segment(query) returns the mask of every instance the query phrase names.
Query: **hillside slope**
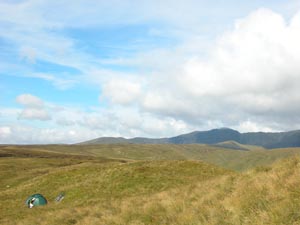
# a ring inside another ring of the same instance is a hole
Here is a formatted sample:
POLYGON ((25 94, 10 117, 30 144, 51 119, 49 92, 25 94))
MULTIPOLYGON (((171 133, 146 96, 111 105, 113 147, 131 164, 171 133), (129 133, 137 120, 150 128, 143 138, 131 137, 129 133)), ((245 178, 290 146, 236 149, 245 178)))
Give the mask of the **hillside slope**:
POLYGON ((130 163, 89 161, 72 161, 65 159, 1 157, 0 162, 0 185, 2 189, 0 193, 0 224, 12 225, 17 224, 27 225, 32 224, 48 225, 73 224, 153 224, 157 225, 202 224, 213 225, 226 224, 230 225, 295 224, 300 224, 299 212, 300 208, 300 157, 289 158, 272 165, 260 167, 240 174, 201 162, 191 161, 142 161, 130 163), (48 205, 31 209, 26 208, 24 202, 28 195, 39 192, 43 194, 48 200, 48 205), (65 199, 59 203, 53 201, 59 192, 65 192, 65 199), (27 174, 24 178, 22 174, 27 174))
POLYGON ((218 145, 188 144, 177 145, 173 144, 117 144, 73 145, 57 145, 13 146, 0 146, 0 156, 5 156, 41 158, 51 158, 55 159, 62 158, 72 158, 78 160, 92 160, 96 159, 102 161, 119 161, 119 162, 147 160, 153 161, 160 160, 199 160, 210 163, 225 168, 238 171, 243 171, 257 166, 268 165, 277 160, 291 156, 300 154, 300 148, 289 148, 266 150, 260 147, 246 145, 242 145, 231 142, 225 142, 218 145), (241 150, 236 149, 237 147, 244 149, 241 150), (229 145, 235 149, 230 149, 229 145))
POLYGON ((28 158, 0 158, 0 185, 2 189, 0 193, 0 209, 1 215, 0 220, 0 224, 15 224, 19 222, 23 224, 74 224, 70 221, 81 221, 81 224, 91 224, 83 222, 84 217, 82 213, 86 212, 86 207, 100 207, 100 211, 94 208, 90 211, 93 215, 101 217, 101 212, 117 210, 110 206, 119 202, 125 202, 129 199, 138 199, 175 188, 179 188, 197 182, 208 180, 231 172, 205 163, 193 161, 149 161, 129 163, 106 163, 94 161, 82 162, 74 162, 70 164, 64 164, 65 159, 52 160, 50 159, 28 158), (37 208, 30 210, 24 204, 26 197, 36 192, 41 193, 48 199, 48 206, 37 208), (61 192, 65 192, 66 196, 62 203, 55 203, 54 198, 61 192), (26 173, 19 173, 20 170, 26 170, 26 173))

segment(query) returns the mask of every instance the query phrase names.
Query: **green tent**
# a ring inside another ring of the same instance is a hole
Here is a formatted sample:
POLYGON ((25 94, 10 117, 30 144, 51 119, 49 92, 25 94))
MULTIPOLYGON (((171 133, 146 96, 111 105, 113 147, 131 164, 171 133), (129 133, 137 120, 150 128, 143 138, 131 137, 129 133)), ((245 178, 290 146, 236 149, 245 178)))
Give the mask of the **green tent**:
POLYGON ((46 199, 43 195, 39 194, 34 194, 27 198, 26 203, 26 205, 30 208, 32 208, 34 206, 45 205, 47 204, 47 200, 46 199))

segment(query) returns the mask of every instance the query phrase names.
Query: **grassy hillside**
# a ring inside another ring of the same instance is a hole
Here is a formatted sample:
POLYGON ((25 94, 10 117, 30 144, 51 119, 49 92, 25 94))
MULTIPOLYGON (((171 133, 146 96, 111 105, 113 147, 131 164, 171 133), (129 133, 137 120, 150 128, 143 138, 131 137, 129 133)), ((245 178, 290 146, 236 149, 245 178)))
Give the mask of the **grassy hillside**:
POLYGON ((144 161, 127 163, 115 162, 106 162, 95 160, 85 161, 79 160, 43 158, 3 158, 0 158, 0 184, 1 188, 0 197, 0 224, 75 224, 79 222, 82 224, 90 224, 83 221, 86 215, 90 215, 95 219, 103 214, 108 214, 120 212, 119 204, 124 203, 130 199, 141 199, 175 188, 180 188, 198 182, 202 182, 232 172, 204 163, 193 161, 144 161), (49 205, 31 210, 24 205, 25 198, 34 193, 41 193, 48 199, 49 205), (61 192, 66 192, 66 198, 60 203, 55 203, 53 199, 61 192))
POLYGON ((279 159, 294 155, 300 153, 300 148, 291 148, 268 150, 256 146, 242 145, 239 144, 238 147, 244 150, 234 150, 228 148, 228 144, 230 145, 235 144, 226 142, 225 147, 221 145, 217 146, 195 144, 183 145, 159 144, 113 144, 91 145, 53 145, 31 146, 0 146, 0 156, 13 156, 26 157, 26 155, 32 157, 41 157, 46 158, 49 154, 52 157, 71 157, 78 159, 88 159, 90 160, 96 158, 100 160, 116 160, 121 161, 152 160, 200 160, 220 166, 231 170, 242 171, 258 166, 267 165, 279 159))
MULTIPOLYGON (((78 150, 78 154, 68 156, 66 148, 63 153, 54 153, 50 150, 31 150, 30 154, 22 154, 17 156, 16 146, 2 149, 0 160, 0 224, 20 224, 24 225, 35 224, 45 225, 50 224, 150 224, 231 224, 300 224, 300 158, 295 156, 279 161, 272 165, 262 166, 240 173, 225 169, 199 161, 183 160, 175 160, 121 161, 95 157, 83 156, 83 150, 78 150), (24 203, 27 197, 34 193, 42 193, 49 201, 48 205, 31 209, 26 208, 24 203), (54 199, 61 191, 66 193, 65 199, 57 204, 54 199), (14 152, 13 157, 3 157, 5 153, 14 152)), ((290 153, 298 149, 280 149, 273 152, 265 151, 266 156, 271 161, 278 156, 282 157, 285 150, 290 153)), ((197 155, 193 146, 185 146, 190 157, 197 155)), ((237 151, 255 154, 262 154, 260 150, 252 151, 237 151)), ((222 152, 225 158, 226 152, 222 152)), ((229 154, 237 153, 233 151, 229 154)))

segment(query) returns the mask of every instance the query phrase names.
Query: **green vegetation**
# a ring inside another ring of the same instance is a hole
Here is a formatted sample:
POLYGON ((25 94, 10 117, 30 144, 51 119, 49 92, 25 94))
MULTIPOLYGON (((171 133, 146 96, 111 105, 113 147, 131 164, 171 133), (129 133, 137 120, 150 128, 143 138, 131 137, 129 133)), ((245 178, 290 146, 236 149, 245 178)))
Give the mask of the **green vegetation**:
POLYGON ((124 161, 151 160, 201 160, 230 170, 243 171, 258 166, 268 165, 279 159, 294 155, 300 153, 299 148, 290 148, 267 150, 261 147, 246 145, 237 145, 244 150, 229 149, 228 145, 237 144, 226 142, 217 146, 198 144, 179 145, 169 144, 112 144, 90 145, 64 145, 8 146, 0 146, 0 156, 31 157, 38 158, 45 158, 49 157, 54 158, 62 158, 85 161, 88 160, 93 160, 96 158, 101 161, 124 161), (226 147, 222 146, 226 143, 226 147))
POLYGON ((242 146, 245 150, 231 150, 214 146, 198 145, 147 145, 117 144, 115 145, 96 145, 80 146, 76 145, 20 146, 0 146, 0 224, 45 224, 178 224, 300 224, 300 159, 297 155, 300 149, 293 148, 287 149, 265 150, 250 146, 242 146), (35 193, 41 193, 48 199, 48 205, 29 209, 25 205, 26 198, 35 193), (55 202, 55 198, 61 191, 67 195, 61 202, 55 202))

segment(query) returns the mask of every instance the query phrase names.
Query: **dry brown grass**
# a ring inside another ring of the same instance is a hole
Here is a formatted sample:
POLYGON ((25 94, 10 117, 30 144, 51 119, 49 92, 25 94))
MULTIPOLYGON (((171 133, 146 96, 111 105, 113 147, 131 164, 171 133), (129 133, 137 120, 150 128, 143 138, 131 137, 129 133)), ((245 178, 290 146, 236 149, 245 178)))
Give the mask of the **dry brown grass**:
POLYGON ((195 224, 226 224, 230 225, 247 224, 259 225, 272 224, 300 224, 300 191, 298 190, 300 186, 300 169, 299 158, 293 158, 276 165, 270 170, 254 170, 245 174, 239 175, 227 175, 195 184, 158 193, 148 196, 144 196, 137 198, 127 198, 122 201, 113 201, 110 205, 110 210, 104 211, 98 219, 93 214, 94 211, 102 211, 103 208, 99 206, 91 209, 87 207, 86 212, 89 212, 83 221, 78 221, 78 224, 83 224, 87 222, 90 224, 98 224, 195 224))
POLYGON ((11 225, 29 225, 33 224, 48 225, 74 224, 83 225, 93 224, 114 225, 126 224, 139 225, 153 224, 158 225, 191 225, 195 224, 214 225, 261 225, 270 224, 281 225, 300 224, 300 157, 293 157, 268 166, 263 166, 241 173, 236 173, 218 168, 207 164, 195 161, 149 161, 129 163, 112 162, 102 163, 80 159, 53 159, 45 158, 39 159, 19 158, 12 158, 0 159, 1 178, 0 183, 2 190, 0 194, 0 224, 11 225), (31 210, 24 205, 24 201, 29 194, 40 191, 48 197, 50 203, 44 207, 38 207, 31 210), (60 203, 55 203, 53 199, 59 191, 66 191, 66 198, 60 203), (6 188, 7 183, 13 184, 10 188, 6 188))

